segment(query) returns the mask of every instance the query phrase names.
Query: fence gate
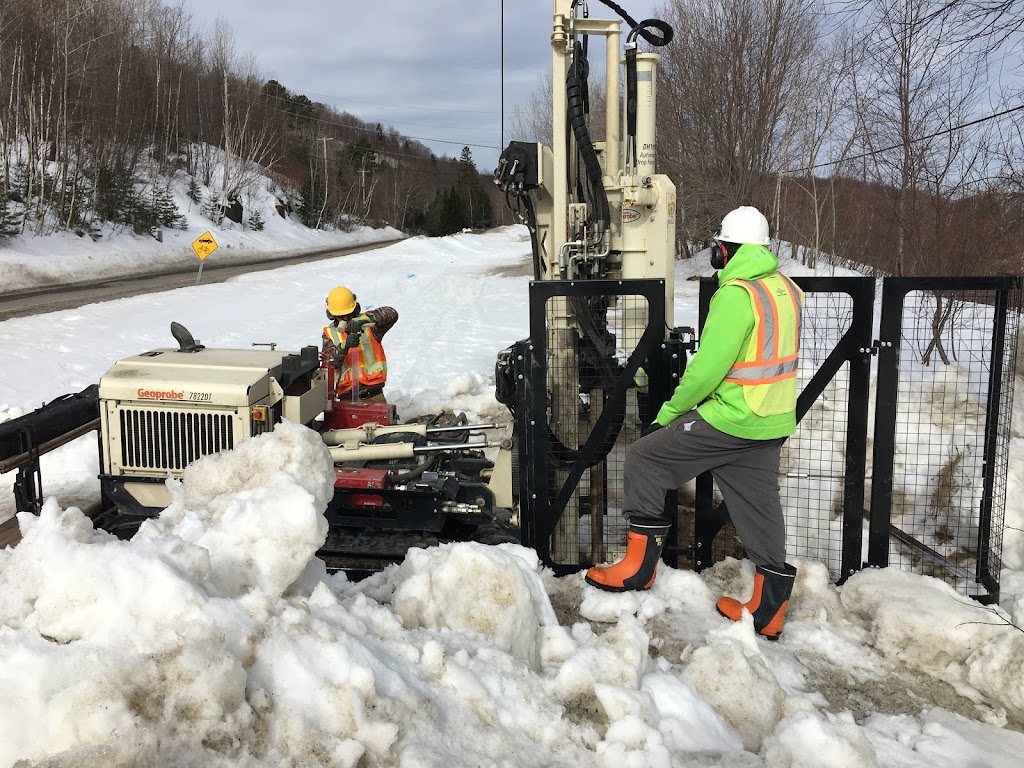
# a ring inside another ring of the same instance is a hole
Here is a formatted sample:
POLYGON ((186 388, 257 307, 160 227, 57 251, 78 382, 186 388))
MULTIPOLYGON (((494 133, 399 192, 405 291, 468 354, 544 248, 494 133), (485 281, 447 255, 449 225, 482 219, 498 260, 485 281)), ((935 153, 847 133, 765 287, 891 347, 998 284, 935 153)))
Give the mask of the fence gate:
POLYGON ((878 362, 868 564, 878 566, 892 565, 938 577, 984 603, 998 600, 1015 362, 1021 310, 1021 277, 998 276, 966 278, 891 278, 884 280, 879 340, 875 346, 878 362))
MULTIPOLYGON (((530 339, 513 345, 516 382, 516 430, 518 438, 518 482, 523 542, 535 549, 544 563, 560 574, 619 557, 624 551, 627 527, 622 515, 622 471, 626 447, 638 438, 641 426, 651 420, 650 403, 660 403, 670 395, 685 363, 684 341, 677 338, 664 340, 665 284, 663 280, 588 280, 580 281, 536 281, 530 284, 530 339), (642 366, 651 382, 649 394, 637 389, 638 371, 642 366)), ((674 517, 674 502, 666 501, 674 517)))
MULTIPOLYGON (((796 277, 805 294, 796 432, 783 447, 780 486, 787 523, 787 549, 792 556, 824 561, 838 583, 865 566, 894 566, 936 576, 982 602, 998 599, 1015 357, 1022 305, 1022 278, 1005 276, 962 278, 885 278, 879 302, 874 277, 796 277)), ((688 329, 678 329, 664 340, 664 282, 656 280, 535 281, 530 287, 530 338, 513 346, 518 480, 523 542, 535 548, 543 562, 560 574, 617 559, 624 551, 626 527, 622 514, 622 474, 626 449, 671 394, 685 366, 688 329), (649 376, 649 393, 635 385, 641 365, 649 376)), ((727 511, 709 473, 697 479, 692 503, 677 493, 666 496, 666 514, 677 521, 664 557, 673 566, 682 553, 698 571, 722 558, 727 511)), ((704 322, 717 279, 700 282, 700 324, 704 322)))
MULTIPOLYGON (((862 567, 891 565, 941 578, 984 603, 998 598, 1015 354, 1021 311, 1021 277, 887 278, 882 281, 881 317, 877 339, 873 336, 875 291, 873 278, 795 278, 806 294, 802 336, 798 428, 783 449, 780 484, 787 521, 787 549, 791 555, 824 561, 839 583, 862 567), (875 410, 872 452, 868 452, 869 409, 875 410)), ((692 553, 698 571, 718 560, 713 541, 727 515, 709 474, 698 479, 692 553)), ((701 284, 701 325, 718 282, 712 277, 701 284)))
MULTIPOLYGON (((801 391, 797 406, 798 429, 787 441, 782 452, 780 487, 787 525, 787 552, 825 562, 836 578, 844 578, 860 568, 864 510, 864 482, 868 426, 871 338, 875 285, 874 278, 803 277, 794 279, 805 293, 798 379, 801 391)), ((721 557, 713 548, 713 541, 728 517, 724 504, 715 504, 720 497, 708 472, 697 479, 692 557, 695 569, 701 570, 721 557)), ((713 277, 701 281, 700 321, 702 326, 718 281, 713 277)))

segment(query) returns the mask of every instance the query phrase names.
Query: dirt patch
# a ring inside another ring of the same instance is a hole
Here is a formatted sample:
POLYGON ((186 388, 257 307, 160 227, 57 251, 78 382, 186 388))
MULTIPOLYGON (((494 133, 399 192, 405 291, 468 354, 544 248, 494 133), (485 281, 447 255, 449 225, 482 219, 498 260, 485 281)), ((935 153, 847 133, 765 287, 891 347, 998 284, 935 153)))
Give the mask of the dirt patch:
POLYGON ((493 268, 487 272, 487 276, 512 277, 533 277, 533 267, 531 261, 527 260, 517 264, 493 268))

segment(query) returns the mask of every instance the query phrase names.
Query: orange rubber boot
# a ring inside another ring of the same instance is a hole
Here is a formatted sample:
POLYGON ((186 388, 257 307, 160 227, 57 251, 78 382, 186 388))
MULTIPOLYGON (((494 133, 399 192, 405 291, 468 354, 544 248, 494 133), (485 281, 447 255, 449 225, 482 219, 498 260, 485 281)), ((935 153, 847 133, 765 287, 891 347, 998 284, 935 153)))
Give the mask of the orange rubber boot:
POLYGON ((656 569, 670 526, 666 524, 631 523, 629 527, 626 553, 622 560, 610 566, 595 566, 588 570, 585 579, 587 583, 606 591, 618 592, 649 589, 655 581, 656 569))
POLYGON ((753 616, 755 631, 770 640, 777 640, 783 628, 784 618, 795 580, 796 570, 794 566, 786 563, 782 572, 762 566, 756 566, 753 594, 749 601, 744 603, 730 597, 722 597, 715 606, 720 614, 734 621, 740 621, 744 608, 753 616))

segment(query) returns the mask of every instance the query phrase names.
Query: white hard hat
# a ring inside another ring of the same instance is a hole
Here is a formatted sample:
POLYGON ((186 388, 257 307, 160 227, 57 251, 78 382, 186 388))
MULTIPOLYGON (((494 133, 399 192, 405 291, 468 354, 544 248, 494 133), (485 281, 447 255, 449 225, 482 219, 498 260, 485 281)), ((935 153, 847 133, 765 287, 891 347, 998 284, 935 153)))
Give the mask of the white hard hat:
POLYGON ((727 242, 743 244, 747 243, 761 245, 770 245, 769 226, 767 219, 757 208, 750 206, 741 206, 726 214, 722 221, 718 239, 727 242))

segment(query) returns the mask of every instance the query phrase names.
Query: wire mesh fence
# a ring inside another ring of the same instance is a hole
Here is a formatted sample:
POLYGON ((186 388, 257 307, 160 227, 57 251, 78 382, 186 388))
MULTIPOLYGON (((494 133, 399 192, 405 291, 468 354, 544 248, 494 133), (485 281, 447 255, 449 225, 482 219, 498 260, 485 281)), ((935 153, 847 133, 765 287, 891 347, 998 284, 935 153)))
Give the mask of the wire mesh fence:
POLYGON ((977 289, 933 281, 919 290, 906 281, 893 281, 886 287, 888 316, 883 318, 883 335, 892 339, 898 359, 897 376, 885 369, 886 359, 880 359, 879 401, 893 420, 891 445, 879 445, 874 461, 879 462, 879 449, 892 456, 891 480, 886 476, 890 508, 885 553, 880 532, 876 537, 874 560, 884 556, 889 564, 943 579, 962 592, 982 600, 992 600, 997 596, 1001 563, 1015 363, 1021 308, 1021 286, 982 283, 977 289))
POLYGON ((802 389, 798 429, 784 447, 779 481, 787 523, 787 549, 791 555, 826 562, 834 579, 841 581, 863 565, 893 566, 942 578, 962 592, 985 602, 998 595, 1016 350, 1021 311, 1020 278, 890 278, 885 281, 879 302, 871 291, 872 316, 881 312, 876 341, 873 322, 863 323, 863 306, 855 307, 843 290, 850 277, 830 282, 804 278, 806 297, 799 378, 802 389), (870 359, 872 374, 869 382, 862 365, 870 359), (870 457, 867 436, 871 428, 873 450, 870 457), (836 356, 845 345, 848 354, 836 356))
MULTIPOLYGON (((845 363, 815 397, 799 422, 796 431, 783 445, 780 468, 780 489, 787 530, 787 552, 798 557, 819 560, 827 564, 834 578, 840 578, 842 565, 844 496, 845 491, 848 414, 850 391, 849 363, 845 363)), ((806 391, 811 380, 851 327, 853 315, 853 302, 850 296, 835 290, 806 292, 802 321, 798 383, 800 391, 806 391)))
POLYGON ((531 358, 534 362, 524 375, 524 417, 516 423, 527 436, 522 450, 524 518, 525 537, 551 565, 568 570, 617 558, 625 551, 626 522, 623 516, 623 470, 626 448, 639 437, 646 410, 648 358, 658 358, 663 347, 664 281, 646 280, 535 283, 531 289, 531 358))
MULTIPOLYGON (((895 566, 940 577, 981 601, 998 596, 1016 351, 1022 307, 1021 278, 887 278, 878 303, 873 278, 798 278, 805 293, 799 374, 798 429, 783 448, 780 482, 790 555, 824 562, 839 582, 866 564, 895 566)), ((571 284, 535 283, 531 288, 531 336, 517 425, 526 437, 520 460, 524 477, 524 543, 535 546, 544 561, 564 571, 617 559, 624 552, 626 531, 621 499, 625 452, 677 383, 680 370, 664 366, 663 285, 655 281, 589 281, 571 284), (648 365, 650 392, 638 367, 648 365)), ((681 488, 675 553, 684 552, 698 570, 728 554, 743 555, 742 542, 727 539, 732 526, 715 510, 722 497, 709 481, 698 478, 695 498, 681 488)), ((705 310, 715 286, 702 284, 701 303, 705 310)), ((669 495, 666 512, 676 514, 676 500, 669 495)))

